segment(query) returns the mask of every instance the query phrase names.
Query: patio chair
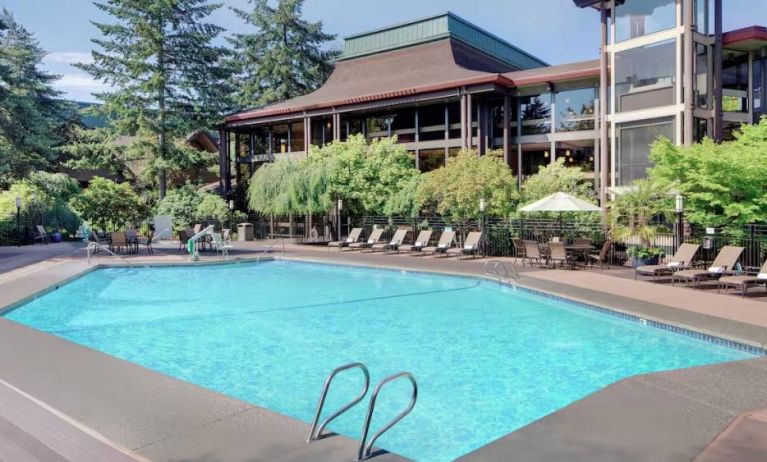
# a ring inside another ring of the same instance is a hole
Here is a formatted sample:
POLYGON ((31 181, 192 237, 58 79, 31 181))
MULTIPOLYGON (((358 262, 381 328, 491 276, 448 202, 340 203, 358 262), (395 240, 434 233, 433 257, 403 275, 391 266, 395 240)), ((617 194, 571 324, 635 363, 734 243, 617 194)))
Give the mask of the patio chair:
POLYGON ((549 245, 549 253, 548 260, 553 264, 553 268, 557 268, 556 267, 557 262, 561 263, 563 268, 566 268, 568 266, 573 269, 575 268, 575 261, 571 254, 568 253, 564 243, 558 242, 550 242, 549 245))
POLYGON ((573 238, 572 243, 573 245, 578 246, 591 246, 593 242, 591 238, 573 238))
POLYGON ((430 246, 422 248, 422 253, 426 254, 428 253, 433 255, 442 254, 446 254, 447 250, 451 247, 455 238, 455 231, 444 231, 441 236, 436 246, 430 246))
POLYGON ((350 244, 358 242, 362 233, 363 229, 361 228, 353 228, 346 239, 344 240, 335 241, 328 243, 328 248, 335 247, 341 248, 349 246, 350 244))
POLYGON ((153 254, 152 242, 154 235, 154 230, 150 230, 146 237, 138 237, 136 243, 136 251, 138 254, 138 246, 143 245, 147 250, 148 254, 153 254))
POLYGON ((670 275, 677 271, 681 271, 690 268, 693 260, 700 247, 698 244, 683 243, 677 250, 675 254, 669 259, 668 263, 661 265, 646 265, 640 266, 635 269, 635 281, 640 274, 650 276, 656 279, 661 276, 670 275))
POLYGON ((179 247, 177 253, 181 253, 184 250, 186 250, 188 242, 190 236, 188 235, 187 230, 183 230, 178 232, 179 242, 179 247))
POLYGON ((41 225, 36 225, 33 231, 34 242, 35 241, 39 240, 46 245, 50 243, 50 238, 45 228, 41 225))
POLYGON ((525 248, 523 239, 519 238, 512 238, 512 242, 514 249, 515 253, 515 257, 519 259, 519 258, 524 259, 525 257, 525 248))
POLYGON ((481 232, 470 232, 467 237, 464 243, 463 247, 447 249, 446 256, 456 255, 458 256, 471 255, 473 259, 480 250, 480 245, 483 233, 481 232))
POLYGON ((373 245, 379 243, 384 231, 383 227, 379 229, 373 229, 367 241, 361 242, 357 242, 349 244, 348 247, 349 250, 358 250, 368 248, 372 248, 373 245))
POLYGON ((703 280, 717 279, 728 273, 737 263, 744 249, 743 247, 729 246, 725 246, 720 251, 710 267, 705 270, 697 270, 691 269, 679 271, 672 273, 672 286, 677 280, 688 281, 692 282, 693 290, 703 280))
POLYGON ((213 233, 212 238, 212 245, 215 249, 217 253, 221 255, 223 258, 227 258, 229 254, 229 250, 234 246, 226 242, 223 238, 221 234, 217 233, 213 233))
POLYGON ((398 251, 413 252, 419 252, 423 249, 427 247, 434 231, 430 230, 421 230, 413 244, 406 244, 398 246, 398 251))
POLYGON ((128 242, 125 233, 121 232, 111 232, 111 240, 109 246, 110 251, 116 253, 120 253, 122 248, 128 251, 128 242))
POLYGON ((745 297, 748 289, 748 287, 764 284, 767 289, 767 260, 765 262, 757 274, 725 276, 718 279, 718 293, 720 293, 722 288, 732 287, 733 288, 740 288, 742 297, 745 297))
POLYGON ((527 240, 523 241, 525 252, 525 256, 523 260, 523 267, 524 269, 525 263, 529 263, 531 267, 536 264, 541 265, 545 262, 547 263, 547 259, 542 253, 539 245, 537 241, 527 240))
POLYGON ((598 253, 588 255, 588 261, 593 266, 595 262, 599 263, 601 269, 605 267, 605 266, 609 266, 609 262, 610 252, 612 250, 612 246, 613 242, 609 240, 604 242, 602 247, 598 253))
POLYGON ((398 229, 394 234, 391 240, 387 243, 377 243, 372 245, 371 250, 374 252, 379 251, 386 252, 387 250, 391 250, 398 251, 399 246, 403 243, 406 237, 408 230, 404 229, 398 229))

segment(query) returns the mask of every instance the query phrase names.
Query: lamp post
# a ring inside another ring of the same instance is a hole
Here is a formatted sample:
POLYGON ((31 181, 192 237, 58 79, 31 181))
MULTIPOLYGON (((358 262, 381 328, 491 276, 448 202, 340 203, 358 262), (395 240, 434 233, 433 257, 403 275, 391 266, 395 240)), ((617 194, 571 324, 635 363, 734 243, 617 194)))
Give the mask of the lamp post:
POLYGON ((17 196, 15 202, 16 207, 17 211, 17 237, 18 241, 17 242, 17 246, 21 246, 21 237, 20 216, 20 211, 22 203, 22 200, 20 196, 17 196))
POLYGON ((684 205, 684 198, 682 194, 677 193, 675 199, 676 224, 677 232, 677 248, 682 244, 684 237, 684 227, 683 223, 684 205))
POLYGON ((343 199, 339 198, 337 200, 337 238, 340 240, 342 234, 341 229, 342 224, 341 221, 341 217, 343 206, 343 199))

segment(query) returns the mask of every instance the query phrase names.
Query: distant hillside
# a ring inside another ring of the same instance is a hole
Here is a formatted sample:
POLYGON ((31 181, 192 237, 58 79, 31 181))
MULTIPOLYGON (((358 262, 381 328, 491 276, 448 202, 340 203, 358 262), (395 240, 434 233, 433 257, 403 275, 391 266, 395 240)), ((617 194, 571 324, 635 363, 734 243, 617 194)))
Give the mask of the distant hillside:
POLYGON ((82 123, 88 128, 101 128, 106 126, 106 120, 101 117, 97 117, 85 114, 84 115, 84 110, 94 106, 98 106, 101 105, 97 103, 79 102, 74 102, 78 107, 82 123))

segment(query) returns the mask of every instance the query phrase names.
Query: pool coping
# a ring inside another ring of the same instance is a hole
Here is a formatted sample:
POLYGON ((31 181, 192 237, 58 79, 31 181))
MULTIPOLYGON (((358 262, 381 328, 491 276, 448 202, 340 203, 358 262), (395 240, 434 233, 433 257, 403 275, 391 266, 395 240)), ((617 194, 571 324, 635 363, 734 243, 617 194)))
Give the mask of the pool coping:
MULTIPOLYGON (((351 267, 388 271, 477 280, 498 284, 517 290, 562 301, 574 306, 588 309, 640 324, 644 322, 651 327, 667 330, 680 334, 761 356, 765 355, 764 344, 724 337, 678 323, 671 323, 665 320, 641 316, 628 310, 624 311, 610 306, 601 306, 593 301, 571 296, 564 296, 553 291, 542 290, 523 283, 498 279, 484 274, 434 269, 414 269, 402 266, 378 265, 363 263, 343 262, 313 258, 290 256, 282 258, 282 260, 334 266, 351 267)), ((4 306, 0 306, 0 316, 13 309, 92 272, 98 269, 113 268, 127 268, 225 265, 266 262, 279 260, 273 256, 262 256, 255 258, 240 258, 229 260, 190 262, 162 262, 158 261, 128 265, 124 263, 97 264, 87 267, 68 277, 50 284, 49 286, 4 306)), ((474 458, 475 452, 483 453, 486 447, 507 446, 502 440, 506 439, 527 428, 535 425, 540 421, 536 421, 528 425, 461 457, 470 460, 496 460, 484 457, 474 458)), ((53 337, 60 341, 75 344, 59 337, 19 325, 43 336, 53 337)), ((105 356, 115 361, 124 362, 119 359, 98 351, 88 349, 90 354, 105 356)), ((600 390, 582 400, 595 396, 612 387, 620 385, 624 380, 600 390)), ((163 374, 147 370, 150 372, 187 385, 187 383, 163 374)), ((569 408, 569 406, 539 420, 547 419, 569 408)), ((210 393, 231 400, 231 398, 206 389, 210 393)), ((278 419, 292 420, 290 417, 277 414, 278 419)), ((398 461, 396 454, 387 454, 398 461)), ((732 362, 737 363, 752 361, 746 360, 732 362)), ((301 423, 304 426, 308 432, 308 425, 301 423)), ((5 322, 14 322, 4 318, 5 322)), ((316 460, 334 460, 318 458, 316 460)), ((627 381, 635 378, 623 379, 627 381)), ((666 373, 658 373, 651 376, 666 373)))

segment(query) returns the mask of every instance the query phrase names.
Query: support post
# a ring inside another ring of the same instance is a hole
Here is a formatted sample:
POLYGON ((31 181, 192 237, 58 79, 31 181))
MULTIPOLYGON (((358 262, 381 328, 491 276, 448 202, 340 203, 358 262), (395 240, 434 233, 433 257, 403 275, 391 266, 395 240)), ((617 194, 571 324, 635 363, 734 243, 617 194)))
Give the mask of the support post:
POLYGON ((504 96, 503 117, 503 152, 504 160, 507 166, 510 166, 511 159, 510 146, 510 122, 511 100, 511 95, 507 92, 504 96))
POLYGON ((694 111, 695 105, 694 80, 695 52, 695 44, 693 34, 694 12, 693 0, 684 0, 684 10, 683 27, 684 32, 683 41, 683 88, 684 102, 683 125, 683 140, 685 146, 691 146, 694 141, 694 111))
POLYGON ((714 102, 715 106, 714 115, 714 140, 721 143, 723 135, 723 88, 722 77, 723 73, 722 64, 723 57, 722 46, 723 29, 722 20, 722 0, 714 0, 715 8, 714 19, 715 27, 714 62, 714 75, 715 89, 714 102))
POLYGON ((468 147, 466 143, 467 139, 467 96, 464 89, 461 94, 460 105, 461 121, 460 119, 461 127, 461 147, 464 149, 468 147))
POLYGON ((608 89, 609 85, 608 68, 608 55, 607 51, 608 39, 608 12, 605 0, 601 1, 601 36, 602 46, 600 56, 600 81, 599 96, 600 102, 599 115, 600 119, 599 130, 599 161, 600 177, 599 199, 600 205, 604 207, 607 201, 607 194, 609 167, 609 151, 608 118, 609 109, 608 102, 608 89))
POLYGON ((466 145, 469 150, 473 147, 473 124, 474 120, 473 107, 473 97, 470 92, 467 96, 467 108, 466 112, 467 116, 467 134, 466 145))

